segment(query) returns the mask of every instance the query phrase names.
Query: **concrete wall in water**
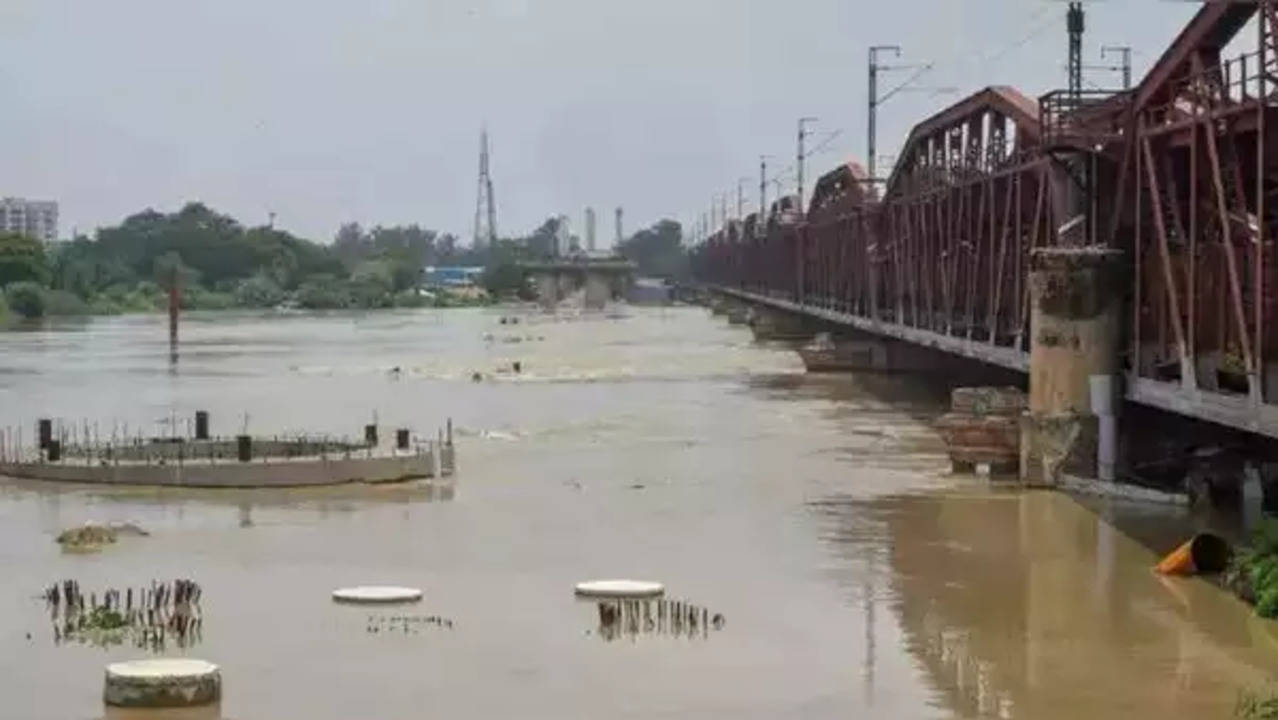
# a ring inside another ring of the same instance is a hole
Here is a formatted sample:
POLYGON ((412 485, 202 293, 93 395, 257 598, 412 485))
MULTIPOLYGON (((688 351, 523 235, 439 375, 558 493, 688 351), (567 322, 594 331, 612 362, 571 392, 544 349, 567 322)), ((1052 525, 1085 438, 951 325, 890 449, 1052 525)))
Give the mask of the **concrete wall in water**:
POLYGON ((435 458, 432 452, 411 455, 344 459, 311 459, 240 463, 232 460, 222 463, 197 463, 153 465, 128 464, 122 465, 99 465, 48 463, 28 463, 0 465, 0 475, 53 481, 109 484, 223 488, 299 487, 360 482, 380 483, 436 476, 435 458))

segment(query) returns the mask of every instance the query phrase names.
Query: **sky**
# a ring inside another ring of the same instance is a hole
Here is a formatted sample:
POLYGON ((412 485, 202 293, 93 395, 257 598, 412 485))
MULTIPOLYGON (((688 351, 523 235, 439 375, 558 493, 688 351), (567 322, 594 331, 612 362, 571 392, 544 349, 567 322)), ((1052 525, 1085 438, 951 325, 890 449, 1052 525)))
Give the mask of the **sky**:
MULTIPOLYGON (((148 207, 167 212, 197 199, 250 225, 265 224, 273 211, 277 227, 326 243, 344 221, 386 225, 415 223, 470 239, 475 209, 480 127, 489 127, 499 235, 524 235, 551 214, 567 214, 579 229, 585 206, 597 208, 601 245, 612 237, 612 208, 624 205, 627 233, 665 217, 691 222, 722 192, 734 213, 740 180, 748 213, 757 203, 760 153, 777 172, 794 165, 796 118, 817 116, 809 146, 824 146, 808 165, 809 178, 865 153, 867 47, 897 43, 903 64, 932 64, 910 91, 895 95, 880 111, 878 142, 882 175, 913 123, 983 87, 1012 84, 1031 96, 1065 85, 1065 2, 1052 0, 211 0, 0 0, 0 195, 58 200, 62 234, 86 233, 148 207)), ((1103 45, 1132 45, 1137 82, 1198 6, 1172 0, 1099 0, 1089 3, 1084 62, 1100 65, 1103 45)), ((1088 84, 1116 88, 1118 74, 1092 69, 1088 84)), ((885 90, 911 72, 900 69, 881 77, 885 90)))

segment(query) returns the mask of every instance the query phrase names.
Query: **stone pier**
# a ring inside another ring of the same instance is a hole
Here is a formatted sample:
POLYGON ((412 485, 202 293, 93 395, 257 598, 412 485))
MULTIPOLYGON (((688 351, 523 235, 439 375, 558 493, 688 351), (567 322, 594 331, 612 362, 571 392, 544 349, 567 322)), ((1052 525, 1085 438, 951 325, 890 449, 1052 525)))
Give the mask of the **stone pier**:
POLYGON ((809 372, 871 372, 894 373, 927 373, 944 371, 946 359, 929 349, 890 339, 876 337, 860 333, 842 332, 837 334, 821 333, 810 343, 798 349, 799 354, 809 372))
POLYGON ((1097 417, 1092 401, 1093 377, 1109 379, 1104 384, 1117 388, 1120 312, 1121 252, 1101 246, 1037 248, 1033 253, 1030 279, 1031 301, 1031 340, 1028 412, 1022 421, 1021 456, 1021 477, 1026 484, 1055 486, 1064 475, 1086 478, 1097 478, 1097 455, 1101 425, 1097 417))
POLYGON ((545 308, 552 309, 562 301, 578 291, 582 292, 584 306, 589 309, 601 309, 611 299, 624 296, 637 268, 635 264, 623 258, 599 258, 583 256, 569 256, 545 261, 520 263, 520 269, 533 278, 539 303, 545 308))
POLYGON ((752 315, 750 325, 756 340, 806 340, 811 338, 814 334, 802 317, 796 314, 773 309, 760 305, 752 308, 752 315))

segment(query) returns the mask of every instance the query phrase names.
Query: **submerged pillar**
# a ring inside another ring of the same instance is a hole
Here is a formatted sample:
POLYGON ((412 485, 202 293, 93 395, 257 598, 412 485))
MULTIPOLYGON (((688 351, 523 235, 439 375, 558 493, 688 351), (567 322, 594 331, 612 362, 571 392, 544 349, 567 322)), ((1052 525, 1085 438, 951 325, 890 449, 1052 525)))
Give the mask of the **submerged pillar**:
POLYGON ((557 274, 550 271, 535 274, 535 281, 536 293, 539 304, 546 309, 552 309, 561 301, 559 278, 557 274))
POLYGON ((597 272, 587 272, 585 282, 584 305, 586 309, 603 309, 612 296, 612 287, 610 279, 605 274, 597 272))
POLYGON ((810 339, 814 334, 806 328, 802 317, 798 314, 785 312, 760 305, 752 308, 753 312, 750 323, 755 339, 760 340, 803 340, 810 339))
POLYGON ((1031 338, 1028 412, 1022 423, 1021 454, 1021 478, 1030 485, 1056 485, 1064 474, 1091 479, 1098 478, 1097 456, 1100 440, 1098 411, 1112 418, 1108 408, 1092 406, 1093 376, 1109 377, 1114 387, 1119 369, 1119 324, 1121 301, 1121 252, 1103 246, 1038 248, 1032 253, 1030 281, 1031 301, 1031 338))

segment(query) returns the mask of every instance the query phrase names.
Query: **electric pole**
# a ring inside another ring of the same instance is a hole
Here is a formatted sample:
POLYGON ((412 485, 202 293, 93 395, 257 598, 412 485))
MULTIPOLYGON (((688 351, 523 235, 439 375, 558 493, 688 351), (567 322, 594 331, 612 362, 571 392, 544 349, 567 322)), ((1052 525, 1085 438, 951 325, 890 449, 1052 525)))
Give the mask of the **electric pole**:
POLYGON ((885 68, 878 63, 878 53, 883 52, 892 52, 894 56, 900 58, 901 48, 895 45, 877 45, 870 48, 868 52, 868 107, 867 130, 867 168, 870 181, 872 185, 876 181, 877 149, 877 109, 880 102, 878 95, 878 73, 885 68))
POLYGON ((1128 91, 1131 87, 1131 60, 1132 48, 1129 46, 1104 46, 1101 50, 1101 55, 1104 59, 1109 53, 1116 53, 1120 55, 1121 63, 1120 67, 1110 67, 1105 69, 1116 70, 1120 70, 1122 74, 1123 84, 1123 89, 1128 91))
POLYGON ((744 183, 749 182, 750 178, 739 178, 737 185, 737 220, 741 222, 744 218, 744 195, 743 191, 744 183))
POLYGON ((798 209, 801 215, 806 214, 804 203, 804 183, 805 139, 808 134, 806 127, 808 123, 817 122, 817 117, 800 117, 798 121, 796 166, 797 170, 797 191, 798 209))
POLYGON ((767 211, 766 196, 766 188, 767 180, 766 176, 767 164, 766 165, 767 155, 760 155, 760 166, 759 191, 760 195, 759 206, 760 217, 762 223, 766 223, 765 215, 767 211))
POLYGON ((1076 102, 1081 98, 1082 84, 1082 41, 1085 28, 1085 17, 1082 2, 1070 1, 1067 13, 1067 25, 1069 40, 1069 53, 1068 64, 1069 82, 1068 87, 1071 98, 1076 102))
POLYGON ((615 237, 614 248, 620 248, 623 243, 623 208, 619 205, 615 210, 615 237))

